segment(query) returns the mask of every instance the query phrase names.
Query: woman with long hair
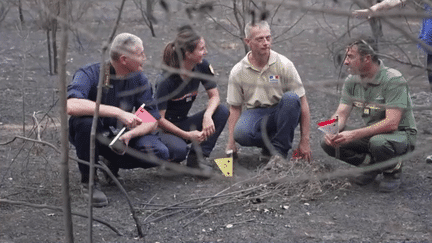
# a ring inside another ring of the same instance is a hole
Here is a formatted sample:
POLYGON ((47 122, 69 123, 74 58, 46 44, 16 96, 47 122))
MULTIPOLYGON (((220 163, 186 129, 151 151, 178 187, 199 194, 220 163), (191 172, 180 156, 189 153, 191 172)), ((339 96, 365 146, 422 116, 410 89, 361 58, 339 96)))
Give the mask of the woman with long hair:
POLYGON ((199 158, 208 157, 213 149, 227 121, 229 114, 227 107, 220 104, 220 100, 219 93, 216 82, 212 78, 214 72, 212 67, 204 57, 207 53, 204 37, 199 36, 190 26, 182 26, 179 30, 175 40, 167 44, 164 50, 163 57, 163 63, 168 66, 167 70, 163 72, 162 77, 156 84, 156 96, 161 117, 159 121, 159 126, 163 131, 161 138, 170 150, 170 160, 174 162, 181 162, 187 158, 186 165, 189 167, 210 170, 211 168, 199 162, 199 158), (190 116, 188 114, 198 94, 198 90, 200 83, 204 86, 209 99, 206 109, 190 116), (190 147, 187 144, 193 143, 190 147))

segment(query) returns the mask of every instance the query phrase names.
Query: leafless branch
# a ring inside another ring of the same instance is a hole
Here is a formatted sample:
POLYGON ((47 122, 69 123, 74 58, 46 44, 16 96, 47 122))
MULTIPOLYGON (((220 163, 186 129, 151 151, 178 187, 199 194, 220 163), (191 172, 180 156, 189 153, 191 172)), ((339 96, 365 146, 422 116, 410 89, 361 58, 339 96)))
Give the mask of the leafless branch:
POLYGON ((142 231, 142 227, 140 222, 137 216, 136 211, 133 206, 131 202, 131 200, 128 194, 116 177, 112 174, 111 170, 102 162, 101 161, 101 165, 105 170, 105 172, 109 174, 110 178, 112 178, 114 182, 116 185, 126 197, 126 200, 128 203, 131 213, 136 225, 139 238, 140 237, 144 237, 144 233, 142 231))
POLYGON ((7 3, 3 2, 1 2, 0 5, 0 23, 6 18, 8 11, 9 13, 10 7, 7 3))
MULTIPOLYGON (((61 28, 62 32, 61 37, 60 61, 59 76, 60 109, 61 131, 61 172, 63 181, 62 182, 63 210, 64 214, 65 236, 68 243, 73 243, 73 226, 71 214, 71 209, 69 179, 69 161, 68 159, 69 149, 67 107, 67 91, 66 70, 68 46, 68 30, 67 26, 69 10, 67 0, 61 0, 59 8, 59 14, 66 22, 61 22, 61 28)), ((53 59, 57 60, 56 54, 53 59)), ((51 30, 55 33, 58 30, 51 30)), ((56 25, 57 25, 57 21, 55 21, 56 25)))
POLYGON ((183 229, 184 228, 190 224, 190 223, 195 222, 196 222, 196 220, 208 212, 203 211, 205 212, 203 212, 199 215, 194 218, 185 224, 183 225, 183 229))
MULTIPOLYGON (((141 230, 141 225, 136 215, 135 209, 133 207, 129 196, 126 191, 118 180, 112 173, 108 167, 105 164, 101 163, 103 165, 95 164, 94 166, 105 171, 115 183, 116 185, 125 196, 126 199, 130 207, 133 217, 136 222, 137 228, 139 233, 141 234, 140 237, 143 237, 144 235, 141 230)), ((5 145, 7 145, 13 142, 18 138, 23 140, 41 144, 45 145, 51 148, 56 152, 62 155, 62 151, 61 151, 54 145, 50 143, 46 142, 19 136, 15 136, 12 140, 9 141, 4 143, 0 143, 0 146, 5 145)), ((90 165, 90 163, 89 162, 78 159, 71 157, 68 158, 79 163, 90 165)), ((134 154, 136 155, 135 156, 141 159, 143 159, 142 155, 138 152, 135 152, 139 154, 139 155, 134 154)))
POLYGON ((88 241, 91 243, 92 241, 92 214, 93 206, 92 208, 93 192, 94 181, 95 169, 95 164, 96 134, 99 116, 99 110, 101 102, 102 96, 103 81, 104 77, 105 69, 107 68, 105 64, 106 54, 109 45, 112 41, 115 35, 118 26, 120 21, 125 2, 125 0, 122 0, 115 23, 109 36, 107 42, 102 43, 102 50, 100 66, 100 72, 98 84, 97 91, 96 101, 91 130, 90 137, 90 158, 89 181, 89 197, 88 208, 90 217, 89 220, 89 237, 88 241))
MULTIPOLYGON (((45 209, 49 209, 54 211, 63 212, 63 209, 60 207, 52 206, 44 204, 36 204, 20 201, 16 201, 4 199, 0 199, 0 203, 5 203, 9 204, 25 206, 34 208, 45 209)), ((102 224, 106 226, 115 232, 117 235, 121 236, 124 235, 113 226, 109 223, 101 219, 97 218, 93 218, 93 220, 102 224)), ((72 212, 72 216, 73 215, 79 216, 84 218, 88 218, 88 215, 86 215, 82 213, 76 212, 72 212)))
MULTIPOLYGON (((292 9, 302 11, 308 11, 312 13, 316 13, 321 14, 323 13, 335 16, 340 16, 351 17, 353 12, 340 9, 328 8, 317 7, 313 6, 308 6, 301 3, 304 1, 296 1, 290 0, 292 1, 287 1, 281 4, 288 9, 292 9)), ((399 18, 404 17, 418 19, 426 18, 431 17, 430 14, 411 11, 389 12, 382 11, 378 12, 372 14, 371 17, 380 17, 399 18)), ((277 5, 281 2, 277 0, 265 0, 267 4, 277 5)), ((358 2, 357 0, 352 1, 358 2)))
POLYGON ((270 24, 272 24, 275 16, 276 16, 279 11, 280 7, 281 9, 282 3, 286 0, 282 0, 280 4, 278 5, 277 6, 275 10, 274 9, 273 14, 270 19, 270 24))
POLYGON ((36 112, 33 112, 32 118, 34 123, 34 125, 36 128, 36 134, 37 140, 41 141, 40 132, 40 127, 39 122, 36 116, 36 112))
POLYGON ((154 18, 152 14, 153 10, 152 11, 153 5, 153 1, 151 0, 147 0, 147 9, 144 9, 143 5, 142 0, 134 0, 132 1, 136 4, 135 5, 139 10, 141 14, 142 18, 144 22, 149 28, 151 32, 153 37, 156 37, 155 30, 154 32, 153 22, 155 21, 154 18))
POLYGON ((226 28, 211 15, 208 13, 206 13, 207 15, 212 21, 223 29, 228 33, 232 35, 233 37, 241 39, 242 37, 239 35, 232 32, 226 28))
POLYGON ((275 36, 274 39, 275 43, 277 43, 276 40, 280 37, 287 33, 299 23, 307 13, 305 13, 297 19, 292 25, 286 28, 281 32, 282 34, 278 36, 275 36))

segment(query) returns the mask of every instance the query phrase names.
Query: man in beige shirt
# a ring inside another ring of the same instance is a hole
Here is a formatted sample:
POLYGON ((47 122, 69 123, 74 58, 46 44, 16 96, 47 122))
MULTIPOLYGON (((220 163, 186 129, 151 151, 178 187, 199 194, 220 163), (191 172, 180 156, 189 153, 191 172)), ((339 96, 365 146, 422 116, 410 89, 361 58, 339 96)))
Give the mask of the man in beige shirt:
POLYGON ((309 139, 310 117, 309 108, 302 82, 292 62, 284 56, 271 50, 271 35, 270 28, 267 22, 263 21, 254 25, 250 23, 246 25, 245 30, 246 36, 245 41, 251 51, 238 63, 232 69, 229 78, 227 102, 230 106, 229 129, 229 137, 226 149, 236 154, 237 150, 236 142, 243 146, 255 146, 263 149, 263 154, 271 154, 269 165, 277 162, 286 157, 292 146, 295 129, 300 122, 301 136, 299 146, 292 154, 298 158, 302 158, 311 161, 311 152, 309 139), (242 112, 242 105, 246 105, 246 110, 242 112), (263 132, 263 126, 267 132, 266 136, 263 132), (268 144, 265 140, 267 135, 269 139, 268 144))

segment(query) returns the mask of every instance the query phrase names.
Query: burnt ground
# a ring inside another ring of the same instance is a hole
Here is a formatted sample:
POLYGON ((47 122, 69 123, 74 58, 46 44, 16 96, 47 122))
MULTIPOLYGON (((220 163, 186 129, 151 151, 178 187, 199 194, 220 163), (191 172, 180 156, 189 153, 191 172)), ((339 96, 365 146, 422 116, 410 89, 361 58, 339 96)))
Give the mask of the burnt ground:
MULTIPOLYGON (((311 112, 311 143, 314 160, 310 163, 289 161, 285 166, 286 181, 263 186, 270 175, 262 174, 259 169, 262 164, 258 159, 261 150, 254 148, 241 148, 240 157, 234 164, 234 178, 225 178, 219 173, 211 179, 204 180, 188 176, 167 176, 165 172, 157 168, 148 169, 120 170, 124 186, 143 226, 145 238, 139 238, 124 195, 116 187, 103 184, 102 188, 110 200, 108 207, 94 209, 94 216, 109 222, 124 235, 119 236, 102 224, 93 223, 94 242, 130 242, 134 241, 161 242, 205 241, 210 242, 249 242, 350 241, 423 242, 432 240, 431 198, 432 186, 431 167, 423 161, 430 150, 430 142, 432 111, 424 109, 414 110, 419 132, 416 152, 404 161, 404 173, 403 184, 397 192, 384 194, 376 191, 377 182, 365 187, 352 185, 337 173, 349 167, 324 155, 318 145, 322 135, 316 128, 316 123, 329 117, 338 105, 337 82, 339 70, 333 63, 332 44, 340 45, 339 37, 346 32, 347 18, 309 13, 288 32, 274 41, 274 50, 284 54, 294 62, 305 84, 311 112), (332 173, 332 177, 317 181, 316 176, 328 175, 332 173)), ((57 76, 48 75, 45 32, 37 26, 37 14, 26 5, 27 25, 21 30, 17 30, 17 12, 13 8, 1 24, 0 45, 0 141, 5 142, 22 133, 22 116, 26 122, 26 136, 34 138, 32 114, 41 122, 41 139, 59 147, 59 125, 57 101, 57 76)), ((189 20, 184 11, 188 4, 184 2, 173 3, 169 17, 157 6, 155 14, 159 21, 155 28, 157 37, 153 38, 141 19, 140 12, 128 1, 118 32, 131 32, 143 38, 149 61, 146 72, 152 82, 160 71, 152 64, 160 63, 163 46, 174 37, 176 28, 182 23, 191 23, 206 39, 209 51, 208 59, 217 73, 222 100, 225 104, 227 77, 230 69, 244 54, 242 43, 227 32, 236 30, 224 19, 226 13, 216 6, 212 14, 222 25, 217 25, 207 16, 194 15, 194 20, 189 20)), ((17 140, 11 144, 0 146, 0 199, 62 207, 59 154, 49 147, 17 140)), ((63 215, 56 211, 0 202, 0 242, 64 242, 63 215)), ((92 35, 80 34, 78 43, 76 36, 70 35, 67 70, 69 78, 78 67, 87 63, 100 60, 100 43, 109 34, 116 12, 114 5, 118 1, 106 1, 94 4, 77 26, 88 29, 92 35)), ((421 65, 424 61, 424 54, 419 53, 415 45, 409 42, 397 32, 385 26, 383 44, 379 51, 400 60, 408 60, 421 65)), ((431 107, 431 96, 424 71, 384 58, 386 65, 398 68, 409 81, 414 105, 431 107)), ((87 213, 87 203, 80 195, 78 170, 75 162, 70 161, 71 194, 73 211, 87 213)), ((292 13, 284 8, 273 20, 273 36, 281 35, 283 29, 302 16, 301 12, 292 13)), ((74 216, 74 237, 77 242, 87 242, 87 219, 74 216)), ((227 134, 227 128, 221 136, 211 158, 223 157, 227 134)), ((370 29, 366 23, 352 31, 351 35, 370 34, 370 29)), ((198 110, 205 106, 206 94, 202 92, 193 109, 198 110)), ((419 30, 419 21, 410 21, 413 36, 419 30)), ((331 1, 326 1, 319 6, 332 7, 331 1)), ((350 5, 345 3, 337 8, 349 9, 350 5)), ((361 22, 353 19, 350 25, 361 22)), ((75 156, 72 145, 70 155, 75 156)), ((352 122, 359 124, 356 117, 352 122)))

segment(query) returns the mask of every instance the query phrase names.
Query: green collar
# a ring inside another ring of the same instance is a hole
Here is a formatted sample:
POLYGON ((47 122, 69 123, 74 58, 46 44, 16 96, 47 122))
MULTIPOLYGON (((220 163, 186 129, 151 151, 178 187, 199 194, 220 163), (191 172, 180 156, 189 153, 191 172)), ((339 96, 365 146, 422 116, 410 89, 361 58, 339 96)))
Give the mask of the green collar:
POLYGON ((359 76, 360 83, 364 86, 370 85, 374 85, 375 86, 380 85, 382 78, 383 73, 385 73, 384 71, 386 68, 383 63, 382 60, 379 60, 380 64, 379 65, 379 69, 375 75, 375 77, 369 80, 365 81, 363 81, 359 76))

